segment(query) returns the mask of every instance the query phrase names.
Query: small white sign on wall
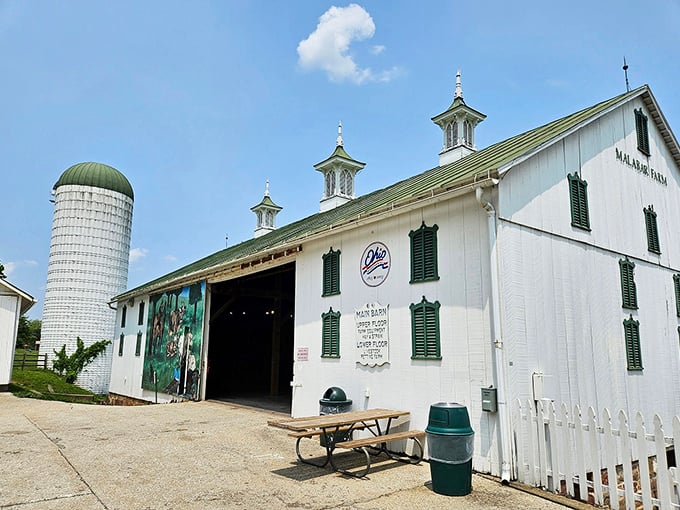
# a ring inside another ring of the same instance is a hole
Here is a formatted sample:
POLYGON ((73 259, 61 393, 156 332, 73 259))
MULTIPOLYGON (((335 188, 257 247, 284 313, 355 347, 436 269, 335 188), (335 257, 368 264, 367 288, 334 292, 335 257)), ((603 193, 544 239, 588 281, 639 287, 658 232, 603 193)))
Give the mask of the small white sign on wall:
POLYGON ((309 355, 309 347, 298 347, 297 350, 296 361, 308 361, 309 355))
POLYGON ((372 366, 378 366, 389 362, 389 305, 383 305, 376 302, 367 304, 361 308, 355 310, 356 362, 363 365, 372 366))

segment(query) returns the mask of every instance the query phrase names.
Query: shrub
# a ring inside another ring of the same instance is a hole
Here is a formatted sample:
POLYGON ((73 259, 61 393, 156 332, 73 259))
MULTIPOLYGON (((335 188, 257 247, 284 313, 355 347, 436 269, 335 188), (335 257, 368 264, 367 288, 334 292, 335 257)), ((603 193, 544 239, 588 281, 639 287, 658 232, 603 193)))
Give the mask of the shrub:
POLYGON ((107 340, 103 340, 95 342, 86 348, 80 337, 77 337, 77 348, 73 354, 67 356, 65 343, 59 351, 54 350, 56 358, 53 362, 53 367, 59 374, 64 376, 66 382, 71 384, 75 382, 79 373, 100 354, 106 350, 106 348, 111 342, 107 340))

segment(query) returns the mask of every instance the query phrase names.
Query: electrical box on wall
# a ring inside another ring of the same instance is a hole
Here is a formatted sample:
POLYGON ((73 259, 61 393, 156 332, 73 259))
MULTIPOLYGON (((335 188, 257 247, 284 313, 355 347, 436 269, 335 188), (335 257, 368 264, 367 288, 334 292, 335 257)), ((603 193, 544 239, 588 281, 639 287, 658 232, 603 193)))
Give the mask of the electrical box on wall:
POLYGON ((489 388, 481 388, 482 404, 482 410, 489 412, 497 412, 497 389, 491 387, 489 388))
POLYGON ((533 400, 540 400, 544 398, 544 374, 541 372, 534 372, 532 375, 532 380, 533 400))

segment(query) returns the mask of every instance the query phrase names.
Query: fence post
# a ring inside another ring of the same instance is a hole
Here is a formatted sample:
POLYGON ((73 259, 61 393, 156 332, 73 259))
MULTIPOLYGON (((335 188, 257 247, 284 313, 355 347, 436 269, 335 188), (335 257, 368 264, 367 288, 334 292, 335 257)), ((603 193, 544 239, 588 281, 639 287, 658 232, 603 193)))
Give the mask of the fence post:
POLYGON ((549 410, 548 437, 550 447, 551 459, 550 457, 552 475, 550 487, 552 492, 559 493, 561 484, 560 469, 559 440, 561 428, 557 419, 555 407, 553 401, 550 401, 548 405, 549 410))
POLYGON ((539 474, 541 487, 548 490, 547 469, 548 460, 547 444, 545 430, 545 423, 544 414, 545 412, 544 399, 537 400, 537 421, 538 443, 538 452, 539 474))
POLYGON ((540 482, 540 474, 537 474, 537 469, 539 469, 539 455, 537 429, 537 419, 535 407, 533 401, 527 399, 529 442, 529 480, 533 486, 538 487, 540 482))
POLYGON ((636 414, 636 444, 637 448, 640 483, 642 491, 643 508, 652 508, 652 500, 650 478, 648 454, 648 450, 646 442, 646 430, 644 424, 644 418, 639 410, 636 414))
POLYGON ((579 498, 583 501, 588 501, 588 489, 585 456, 583 435, 584 435, 581 409, 577 403, 574 408, 573 418, 575 429, 575 434, 574 439, 576 455, 576 463, 575 470, 578 476, 579 494, 579 498))
POLYGON ((668 467, 667 463, 665 441, 662 421, 658 414, 655 414, 653 419, 654 427, 654 438, 656 450, 657 466, 656 474, 657 480, 657 496, 660 501, 660 506, 661 510, 669 510, 671 507, 671 500, 668 467))
POLYGON ((612 429, 611 416, 608 409, 604 408, 602 417, 603 423, 603 432, 604 436, 603 440, 604 460, 604 464, 607 470, 607 487, 609 498, 609 508, 619 508, 618 497, 618 478, 616 469, 617 459, 617 455, 616 440, 612 429))
POLYGON ((620 410, 618 415, 619 419, 619 432, 621 440, 622 465, 623 469, 626 509, 629 510, 635 510, 636 506, 635 501, 632 470, 632 444, 630 432, 626 415, 624 411, 620 410))
POLYGON ((574 497, 575 493, 574 488, 574 454, 572 443, 569 439, 573 436, 570 431, 571 426, 569 412, 566 403, 563 403, 561 407, 562 411, 563 444, 564 460, 564 473, 567 492, 569 496, 574 497))
POLYGON ((589 437, 590 461, 593 477, 593 486, 595 505, 601 505, 603 501, 603 496, 600 461, 600 451, 598 439, 597 422, 595 411, 592 406, 588 408, 588 425, 589 429, 588 433, 589 437))
POLYGON ((26 350, 23 351, 23 352, 21 368, 22 372, 24 369, 26 357, 26 350))

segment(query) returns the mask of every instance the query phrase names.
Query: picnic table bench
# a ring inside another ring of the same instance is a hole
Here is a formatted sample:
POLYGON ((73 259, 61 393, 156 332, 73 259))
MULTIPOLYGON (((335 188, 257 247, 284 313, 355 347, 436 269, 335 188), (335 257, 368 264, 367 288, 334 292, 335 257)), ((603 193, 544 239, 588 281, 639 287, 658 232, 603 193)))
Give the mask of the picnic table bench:
POLYGON ((367 475, 371 467, 371 455, 386 454, 390 459, 415 464, 422 460, 424 451, 421 439, 426 433, 419 430, 389 432, 394 418, 409 416, 409 412, 384 409, 371 409, 362 411, 278 420, 269 420, 268 425, 288 430, 290 436, 296 438, 296 454, 301 462, 323 468, 329 463, 334 470, 347 475, 360 478, 367 475), (333 453, 336 448, 359 451, 365 455, 366 467, 360 472, 348 471, 337 466, 333 458, 333 453), (326 455, 322 464, 304 458, 300 451, 300 443, 302 439, 324 435, 326 455), (387 444, 399 440, 409 440, 413 440, 415 447, 413 456, 392 452, 387 448, 387 444), (351 433, 356 430, 367 430, 372 435, 356 439, 351 439, 351 433), (383 431, 381 420, 388 421, 383 431))

